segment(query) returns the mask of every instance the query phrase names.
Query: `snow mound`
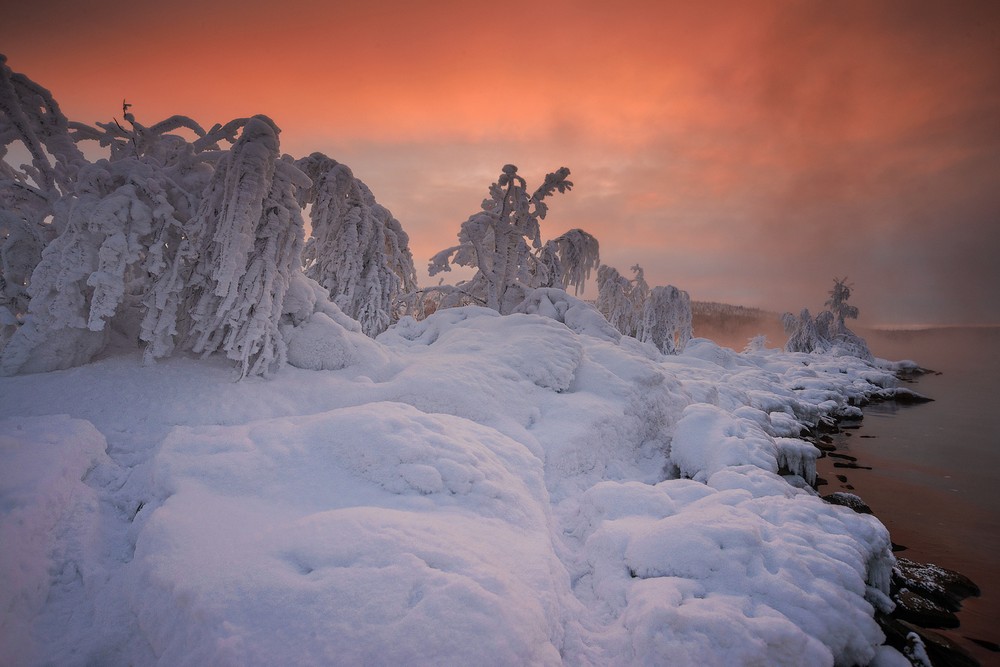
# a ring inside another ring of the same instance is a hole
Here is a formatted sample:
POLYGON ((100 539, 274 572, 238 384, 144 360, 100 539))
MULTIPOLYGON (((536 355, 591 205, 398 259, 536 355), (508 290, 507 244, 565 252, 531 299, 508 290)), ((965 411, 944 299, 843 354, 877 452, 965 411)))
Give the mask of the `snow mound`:
POLYGON ((536 314, 553 319, 564 324, 574 332, 618 343, 623 335, 613 327, 596 308, 585 302, 570 295, 563 290, 552 288, 536 288, 527 294, 524 301, 513 311, 517 313, 536 314))
POLYGON ((533 315, 516 314, 502 317, 493 310, 470 306, 438 311, 421 322, 406 317, 376 339, 385 345, 411 348, 421 345, 434 346, 436 354, 474 356, 477 364, 507 376, 511 373, 540 387, 561 391, 568 389, 582 358, 581 342, 565 327, 550 319, 533 315))
POLYGON ((892 560, 887 532, 877 521, 801 493, 757 497, 743 489, 716 491, 692 481, 678 480, 644 488, 633 484, 603 485, 584 495, 580 535, 585 537, 585 564, 577 577, 576 594, 603 608, 612 626, 622 628, 625 640, 615 664, 771 664, 776 665, 867 664, 883 635, 872 618, 873 602, 884 602, 892 560))
POLYGON ((45 418, 11 418, 0 421, 0 543, 0 643, 5 664, 34 664, 42 649, 36 642, 36 618, 50 594, 73 587, 80 580, 89 580, 94 574, 88 566, 92 552, 98 548, 98 494, 82 480, 98 463, 107 462, 105 439, 90 423, 63 415, 45 418))
POLYGON ((560 598, 569 591, 550 542, 541 462, 515 441, 469 421, 445 415, 427 415, 403 404, 377 403, 307 417, 272 420, 231 427, 178 428, 166 439, 153 465, 162 504, 146 516, 131 568, 135 583, 131 604, 160 664, 418 664, 443 656, 449 664, 559 664, 560 598))
POLYGON ((226 360, 173 357, 150 367, 123 353, 71 370, 1 379, 0 505, 4 544, 30 545, 2 555, 5 568, 27 567, 15 587, 0 588, 12 600, 0 613, 0 652, 31 664, 803 664, 866 664, 883 639, 872 616, 885 607, 892 562, 887 530, 875 519, 820 501, 808 486, 817 450, 796 435, 893 386, 891 376, 861 360, 775 352, 740 355, 697 339, 683 355, 667 356, 631 338, 595 335, 571 323, 576 303, 551 290, 537 291, 537 312, 506 315, 475 307, 442 310, 420 322, 406 317, 372 342, 309 281, 293 280, 280 321, 290 360, 315 370, 285 368, 268 380, 249 376, 236 384, 226 360))
POLYGON ((315 281, 297 273, 291 281, 283 303, 283 318, 282 333, 287 346, 287 362, 293 366, 309 370, 337 370, 353 365, 383 365, 389 361, 384 351, 362 332, 359 323, 345 315, 338 306, 329 300, 327 291, 315 281))

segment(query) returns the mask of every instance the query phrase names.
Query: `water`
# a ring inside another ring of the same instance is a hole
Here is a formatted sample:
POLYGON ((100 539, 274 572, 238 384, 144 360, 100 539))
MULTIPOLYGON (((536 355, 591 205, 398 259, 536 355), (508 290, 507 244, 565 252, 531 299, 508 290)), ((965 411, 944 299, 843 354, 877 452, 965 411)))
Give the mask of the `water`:
POLYGON ((920 562, 931 562, 963 573, 981 586, 982 596, 966 600, 959 615, 961 627, 953 631, 942 631, 986 665, 1000 665, 1000 655, 969 641, 969 637, 1000 643, 1000 577, 997 568, 1000 540, 1000 402, 1000 327, 983 328, 948 328, 916 331, 862 332, 876 356, 891 359, 911 359, 942 374, 920 376, 911 387, 936 402, 912 406, 881 404, 866 407, 863 427, 836 443, 839 451, 857 457, 860 465, 871 466, 873 470, 829 469, 823 473, 830 483, 820 491, 827 493, 843 487, 833 474, 846 474, 848 482, 889 529, 894 542, 909 548, 900 555, 920 562))

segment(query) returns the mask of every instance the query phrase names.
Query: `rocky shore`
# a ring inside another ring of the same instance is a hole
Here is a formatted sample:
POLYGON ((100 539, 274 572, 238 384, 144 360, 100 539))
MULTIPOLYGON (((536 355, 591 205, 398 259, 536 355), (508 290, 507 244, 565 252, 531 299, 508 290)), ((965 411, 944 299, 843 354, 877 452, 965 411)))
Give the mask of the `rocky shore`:
MULTIPOLYGON (((960 621, 956 613, 960 611, 963 599, 980 596, 980 589, 973 581, 961 573, 929 563, 920 563, 898 555, 908 547, 893 542, 893 550, 897 555, 897 563, 893 570, 891 596, 896 607, 891 614, 876 613, 876 618, 886 636, 886 643, 900 651, 916 666, 955 667, 975 667, 981 664, 978 659, 938 630, 960 628, 960 621)), ((825 426, 808 435, 807 439, 822 451, 817 463, 818 474, 815 487, 827 502, 848 507, 859 513, 873 514, 872 508, 855 492, 848 475, 873 469, 856 457, 839 451, 836 443, 852 437, 873 437, 858 433, 863 421, 858 419, 825 426)), ((906 388, 895 388, 873 400, 912 404, 934 400, 906 388)), ((970 641, 990 651, 1000 652, 1000 646, 989 640, 965 637, 970 641)))

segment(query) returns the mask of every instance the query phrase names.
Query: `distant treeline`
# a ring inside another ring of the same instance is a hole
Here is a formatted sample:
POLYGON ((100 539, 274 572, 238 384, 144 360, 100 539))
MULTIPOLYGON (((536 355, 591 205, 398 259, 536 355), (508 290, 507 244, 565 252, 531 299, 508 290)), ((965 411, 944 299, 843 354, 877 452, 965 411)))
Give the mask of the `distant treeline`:
POLYGON ((756 325, 778 321, 778 317, 776 313, 756 308, 714 302, 692 301, 691 303, 694 328, 697 334, 699 326, 712 330, 733 331, 756 325))

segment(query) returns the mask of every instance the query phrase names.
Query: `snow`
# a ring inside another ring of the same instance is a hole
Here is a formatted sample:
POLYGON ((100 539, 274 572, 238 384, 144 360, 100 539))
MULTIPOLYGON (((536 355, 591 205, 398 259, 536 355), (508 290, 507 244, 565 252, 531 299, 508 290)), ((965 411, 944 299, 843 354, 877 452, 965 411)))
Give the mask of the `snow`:
POLYGON ((876 608, 885 609, 893 559, 887 530, 874 517, 824 502, 808 487, 817 451, 798 437, 802 429, 853 411, 852 402, 894 387, 890 364, 764 349, 740 354, 694 338, 680 355, 663 356, 653 345, 618 335, 582 303, 557 289, 538 289, 514 315, 474 306, 440 310, 423 321, 405 318, 372 341, 311 282, 295 277, 288 287, 282 336, 288 341, 287 363, 269 379, 248 376, 239 382, 225 359, 176 356, 143 366, 141 349, 118 346, 88 366, 0 380, 0 664, 272 665, 283 664, 801 665, 900 664, 872 617, 876 608))

